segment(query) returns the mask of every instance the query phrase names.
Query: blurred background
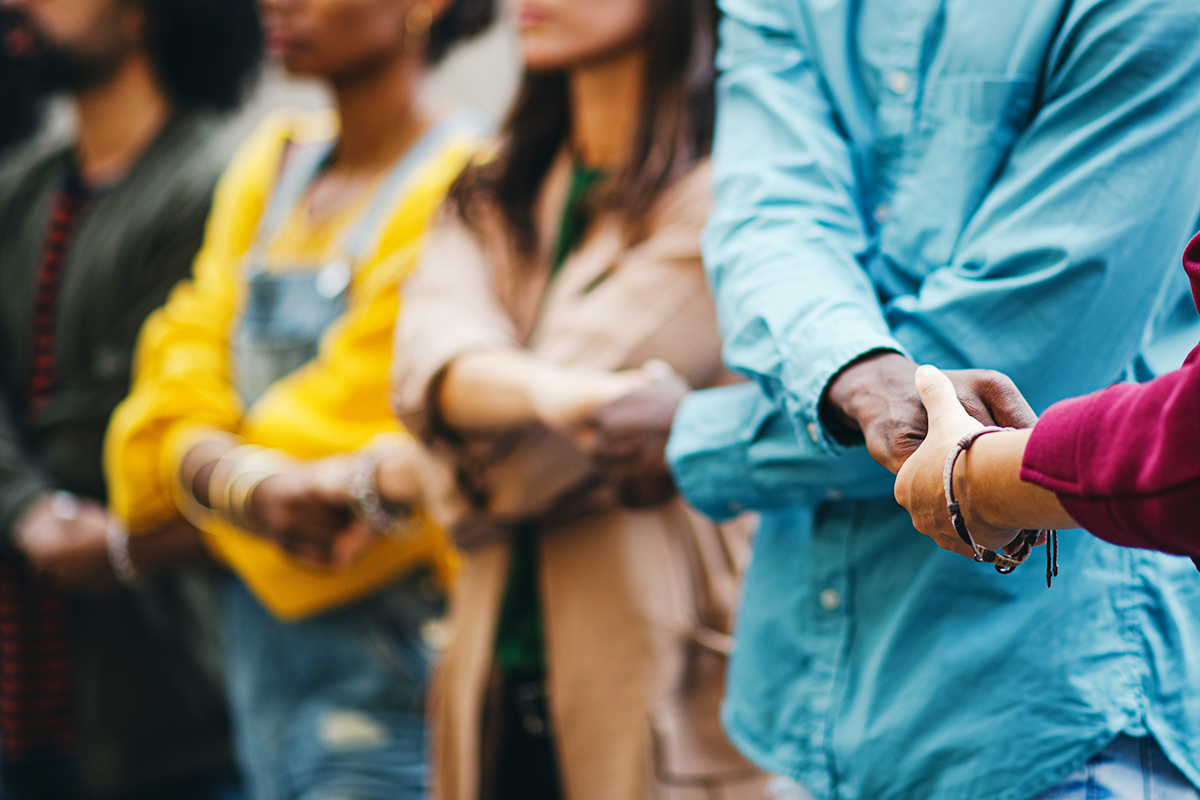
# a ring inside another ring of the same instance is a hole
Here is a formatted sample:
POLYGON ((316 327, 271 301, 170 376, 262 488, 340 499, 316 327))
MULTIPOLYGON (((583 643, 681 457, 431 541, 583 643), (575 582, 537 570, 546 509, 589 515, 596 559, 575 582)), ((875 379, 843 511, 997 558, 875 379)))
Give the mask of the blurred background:
MULTIPOLYGON (((428 101, 435 104, 463 105, 479 109, 498 119, 504 112, 515 90, 519 72, 515 27, 506 19, 493 26, 489 32, 453 51, 431 76, 428 86, 428 101)), ((329 99, 321 86, 313 82, 290 79, 281 69, 268 65, 251 100, 245 105, 230 134, 240 139, 248 135, 271 110, 285 107, 313 110, 328 107, 329 99)), ((72 114, 67 104, 58 104, 50 110, 44 135, 59 135, 72 127, 72 114)))

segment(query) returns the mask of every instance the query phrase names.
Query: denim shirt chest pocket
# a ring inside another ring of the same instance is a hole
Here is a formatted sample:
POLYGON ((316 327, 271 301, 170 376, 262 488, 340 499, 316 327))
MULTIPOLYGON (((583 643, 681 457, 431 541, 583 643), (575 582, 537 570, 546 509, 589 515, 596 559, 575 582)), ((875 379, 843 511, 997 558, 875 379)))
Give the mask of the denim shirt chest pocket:
POLYGON ((888 284, 900 283, 910 294, 930 272, 952 263, 961 233, 1001 173, 1003 165, 1031 115, 1038 87, 1036 76, 1014 76, 961 74, 933 77, 924 87, 920 114, 907 147, 908 153, 895 180, 889 219, 879 230, 880 256, 894 270, 905 264, 904 275, 891 275, 888 284))

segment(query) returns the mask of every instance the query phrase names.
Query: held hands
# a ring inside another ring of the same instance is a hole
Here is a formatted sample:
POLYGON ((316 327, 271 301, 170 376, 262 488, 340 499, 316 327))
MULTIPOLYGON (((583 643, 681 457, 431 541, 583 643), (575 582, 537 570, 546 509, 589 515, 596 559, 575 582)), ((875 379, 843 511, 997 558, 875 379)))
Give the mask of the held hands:
POLYGON ((638 508, 659 505, 675 495, 675 485, 665 458, 665 450, 675 412, 690 388, 687 382, 664 362, 651 360, 641 369, 652 378, 649 382, 595 409, 589 418, 588 452, 616 490, 620 502, 627 507, 638 508))
POLYGON ((35 572, 51 578, 63 589, 84 593, 101 594, 115 589, 119 585, 109 560, 106 539, 109 517, 104 507, 97 502, 64 493, 47 494, 39 499, 18 519, 13 529, 14 543, 28 558, 35 572))
POLYGON ((557 370, 543 379, 534 395, 538 418, 547 426, 571 435, 592 458, 595 466, 615 490, 620 502, 627 507, 642 508, 660 504, 675 495, 675 486, 665 461, 664 452, 675 411, 691 387, 663 361, 651 360, 638 369, 612 373, 589 370, 557 370))
MULTIPOLYGON (((926 410, 915 387, 916 363, 892 351, 869 355, 845 368, 831 383, 825 399, 826 407, 847 427, 861 430, 871 457, 895 474, 926 438, 928 423, 926 410)), ((1022 428, 1032 427, 1037 417, 1011 380, 1003 374, 988 370, 954 370, 941 373, 949 382, 964 412, 983 425, 1022 428)))
POLYGON ((573 434, 587 426, 594 411, 603 406, 650 384, 655 377, 644 369, 615 372, 557 369, 539 376, 539 384, 531 394, 536 417, 548 427, 573 434))
POLYGON ((348 486, 348 477, 351 466, 348 456, 335 456, 313 461, 299 462, 263 480, 255 489, 250 500, 250 514, 259 534, 271 540, 296 557, 323 566, 345 566, 357 559, 370 544, 375 535, 363 520, 355 516, 348 486))
MULTIPOLYGON (((925 439, 899 470, 895 486, 895 499, 910 512, 915 527, 922 533, 932 538, 940 547, 971 557, 972 552, 955 531, 950 521, 944 487, 944 470, 948 454, 964 436, 985 426, 967 413, 953 384, 947 374, 931 366, 922 366, 915 371, 915 387, 928 414, 928 430, 925 439)), ((961 478, 965 461, 960 457, 954 476, 955 493, 963 508, 971 535, 981 546, 996 551, 1012 542, 1021 532, 1017 529, 995 527, 971 516, 968 492, 961 478)))

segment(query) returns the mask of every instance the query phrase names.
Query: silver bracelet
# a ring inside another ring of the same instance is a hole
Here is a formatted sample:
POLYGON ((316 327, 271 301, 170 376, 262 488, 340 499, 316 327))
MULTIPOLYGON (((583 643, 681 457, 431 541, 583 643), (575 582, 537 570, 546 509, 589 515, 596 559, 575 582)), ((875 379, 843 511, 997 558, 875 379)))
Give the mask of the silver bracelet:
POLYGON ((139 583, 141 575, 131 557, 129 533, 121 522, 114 516, 110 515, 105 537, 108 556, 114 573, 118 580, 127 587, 133 587, 139 583))
POLYGON ((378 468, 383 456, 390 453, 369 447, 356 453, 347 481, 347 489, 359 514, 372 531, 398 541, 409 541, 417 538, 423 527, 411 508, 403 506, 398 513, 387 510, 384 506, 378 490, 378 468))

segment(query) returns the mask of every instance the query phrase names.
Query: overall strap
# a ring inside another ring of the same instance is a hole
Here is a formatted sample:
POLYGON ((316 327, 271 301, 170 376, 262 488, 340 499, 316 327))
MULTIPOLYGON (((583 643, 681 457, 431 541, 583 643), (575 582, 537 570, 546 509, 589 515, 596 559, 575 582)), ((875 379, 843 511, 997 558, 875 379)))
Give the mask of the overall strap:
MULTIPOLYGON (((272 192, 258 226, 249 252, 257 257, 276 240, 293 210, 328 158, 334 146, 334 141, 300 143, 287 143, 284 161, 272 192)), ((255 257, 249 260, 252 269, 262 269, 263 259, 255 257)))
POLYGON ((452 114, 438 121, 402 156, 396 161, 381 183, 370 205, 349 230, 343 240, 343 254, 352 263, 358 263, 370 256, 377 245, 382 226, 398 199, 403 196, 415 174, 433 155, 450 141, 459 137, 481 138, 489 133, 492 126, 486 116, 476 112, 463 111, 452 114))

